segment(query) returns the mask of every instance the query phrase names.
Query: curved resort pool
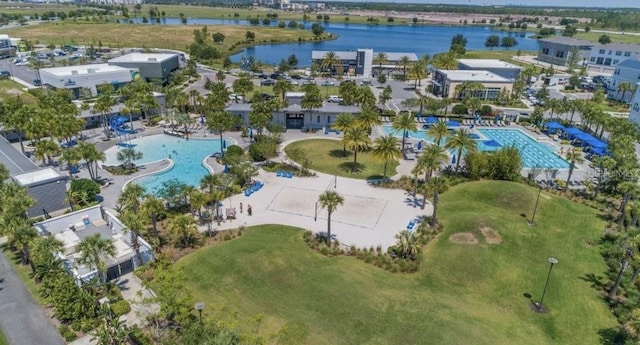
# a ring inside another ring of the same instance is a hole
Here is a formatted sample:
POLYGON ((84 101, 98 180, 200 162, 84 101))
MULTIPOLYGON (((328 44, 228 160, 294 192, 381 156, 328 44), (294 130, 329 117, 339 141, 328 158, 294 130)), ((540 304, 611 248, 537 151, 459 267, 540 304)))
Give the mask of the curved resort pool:
MULTIPOLYGON (((478 149, 481 151, 493 151, 505 146, 513 145, 519 149, 521 155, 522 165, 525 168, 538 168, 569 169, 569 163, 554 152, 555 150, 548 145, 537 141, 525 133, 518 129, 489 129, 483 129, 471 130, 472 138, 478 141, 478 149)), ((424 140, 433 143, 433 139, 429 137, 424 130, 408 132, 410 137, 424 140)), ((384 134, 390 134, 401 137, 403 133, 394 131, 390 126, 383 126, 382 130, 384 134)))
MULTIPOLYGON (((139 177, 131 181, 145 187, 147 192, 156 193, 161 186, 163 182, 174 179, 192 186, 199 186, 201 178, 209 173, 209 169, 203 165, 203 160, 212 154, 220 151, 220 139, 197 139, 189 138, 189 140, 163 134, 134 139, 126 142, 136 150, 143 153, 143 158, 134 162, 139 165, 143 165, 163 160, 170 157, 174 164, 168 170, 139 177)), ((116 146, 105 151, 106 158, 105 165, 117 165, 122 164, 116 160, 117 152, 124 147, 116 146)), ((232 144, 231 140, 225 139, 226 146, 232 144)))

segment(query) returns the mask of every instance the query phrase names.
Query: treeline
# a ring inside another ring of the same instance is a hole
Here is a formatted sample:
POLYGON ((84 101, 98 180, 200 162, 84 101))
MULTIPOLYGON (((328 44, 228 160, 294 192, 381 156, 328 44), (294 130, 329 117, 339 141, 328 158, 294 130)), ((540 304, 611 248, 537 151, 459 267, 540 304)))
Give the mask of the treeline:
POLYGON ((640 30, 640 14, 636 11, 631 13, 627 12, 623 13, 619 12, 610 12, 598 13, 597 17, 595 17, 595 23, 594 27, 609 28, 616 28, 622 31, 633 30, 635 31, 640 30))

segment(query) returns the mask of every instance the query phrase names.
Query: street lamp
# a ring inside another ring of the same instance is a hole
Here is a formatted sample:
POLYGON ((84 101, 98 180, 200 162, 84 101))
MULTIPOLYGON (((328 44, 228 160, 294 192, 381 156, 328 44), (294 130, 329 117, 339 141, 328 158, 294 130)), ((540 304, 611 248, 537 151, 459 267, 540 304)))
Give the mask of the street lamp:
POLYGON ((199 313, 199 319, 201 327, 201 328, 203 327, 202 312, 205 306, 206 305, 202 302, 199 302, 195 304, 195 308, 199 313))
POLYGON ((540 300, 536 305, 538 312, 542 312, 543 308, 543 301, 548 285, 550 277, 551 272, 554 265, 558 263, 558 259, 552 257, 548 259, 550 265, 545 285, 543 290, 542 295, 540 300))
POLYGON ((535 222, 534 222, 537 211, 538 206, 541 193, 545 185, 543 184, 538 184, 539 192, 538 191, 536 202, 534 208, 533 214, 531 219, 529 223, 529 226, 534 226, 535 224, 535 222))

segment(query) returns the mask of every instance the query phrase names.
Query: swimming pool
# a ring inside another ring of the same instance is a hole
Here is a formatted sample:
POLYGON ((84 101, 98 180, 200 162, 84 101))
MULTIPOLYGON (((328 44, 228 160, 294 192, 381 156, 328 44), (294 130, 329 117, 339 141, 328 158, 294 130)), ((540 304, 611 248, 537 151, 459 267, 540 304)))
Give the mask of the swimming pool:
MULTIPOLYGON (((494 140, 504 146, 514 146, 519 149, 521 156, 523 168, 542 168, 565 169, 569 169, 569 163, 560 157, 555 153, 546 145, 538 142, 518 129, 478 129, 478 132, 490 140, 494 140)), ((479 149, 484 150, 482 149, 479 144, 479 149)))
MULTIPOLYGON (((199 186, 201 178, 210 172, 202 163, 206 157, 220 150, 220 139, 191 139, 187 140, 169 135, 160 134, 131 140, 127 143, 132 145, 135 150, 143 153, 143 158, 134 162, 139 165, 143 165, 163 160, 170 157, 174 164, 171 168, 165 171, 136 178, 134 182, 145 187, 147 192, 156 193, 161 186, 163 182, 174 179, 192 186, 199 186)), ((105 165, 119 165, 116 156, 121 147, 116 146, 105 151, 106 158, 105 165)), ((231 140, 225 139, 227 145, 231 144, 231 140)))
MULTIPOLYGON (((553 150, 546 145, 538 142, 518 129, 501 129, 477 129, 478 135, 471 130, 472 137, 478 141, 478 150, 483 151, 493 151, 505 146, 513 145, 519 149, 521 154, 522 164, 524 168, 542 168, 565 169, 569 169, 569 163, 554 153, 553 150), (495 141, 493 146, 484 144, 491 140, 495 141)), ((409 136, 414 139, 421 139, 434 143, 433 139, 427 135, 426 131, 420 130, 418 131, 410 131, 409 136)), ((383 133, 387 135, 402 136, 402 131, 395 131, 389 126, 382 126, 383 133)))

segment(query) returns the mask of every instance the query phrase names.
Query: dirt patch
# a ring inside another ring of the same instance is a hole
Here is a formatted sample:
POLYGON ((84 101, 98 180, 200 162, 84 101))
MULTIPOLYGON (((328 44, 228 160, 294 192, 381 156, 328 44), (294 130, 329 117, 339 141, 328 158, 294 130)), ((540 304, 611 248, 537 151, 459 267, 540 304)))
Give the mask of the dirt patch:
POLYGON ((484 237, 486 242, 489 244, 498 244, 502 242, 501 236, 500 236, 498 232, 491 228, 486 226, 480 228, 480 230, 484 237))
POLYGON ((478 244, 478 240, 472 233, 466 232, 462 232, 460 233, 456 233, 450 236, 449 239, 451 242, 459 244, 467 244, 471 245, 474 244, 478 244))

